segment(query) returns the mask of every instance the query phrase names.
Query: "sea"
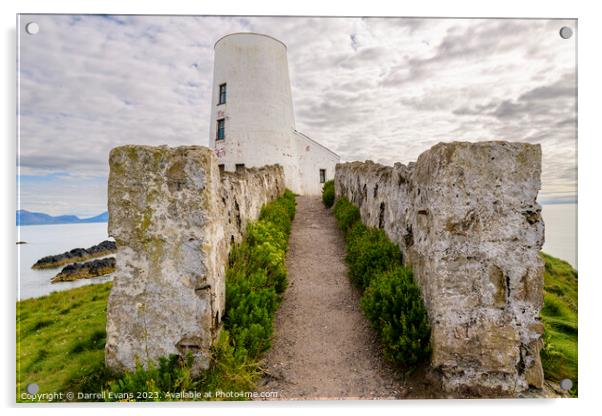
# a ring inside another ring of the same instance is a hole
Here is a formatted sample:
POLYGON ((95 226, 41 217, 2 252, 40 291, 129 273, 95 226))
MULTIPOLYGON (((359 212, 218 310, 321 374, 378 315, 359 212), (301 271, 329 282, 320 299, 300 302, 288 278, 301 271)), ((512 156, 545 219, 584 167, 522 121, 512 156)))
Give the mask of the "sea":
POLYGON ((542 250, 548 254, 566 261, 577 269, 577 203, 570 203, 568 204, 546 204, 542 205, 542 214, 545 225, 545 242, 542 250))
MULTIPOLYGON (((77 247, 86 248, 108 239, 107 228, 107 223, 82 224, 31 225, 18 227, 18 240, 27 242, 17 246, 18 258, 18 299, 26 299, 46 295, 54 291, 58 291, 91 284, 106 282, 112 279, 111 275, 68 282, 50 283, 51 278, 61 269, 32 270, 31 266, 40 258, 49 255, 62 253, 77 247)), ((577 268, 577 204, 542 205, 542 214, 545 224, 546 233, 543 251, 553 256, 569 262, 573 267, 577 268)))
POLYGON ((18 300, 42 296, 55 291, 65 290, 86 285, 106 282, 112 279, 111 274, 95 278, 78 280, 71 282, 50 283, 51 278, 60 272, 61 268, 54 269, 34 270, 30 268, 37 260, 45 256, 63 253, 74 248, 87 248, 108 239, 107 223, 86 223, 82 224, 61 224, 17 226, 17 239, 26 243, 17 245, 17 268, 18 272, 17 293, 18 300))

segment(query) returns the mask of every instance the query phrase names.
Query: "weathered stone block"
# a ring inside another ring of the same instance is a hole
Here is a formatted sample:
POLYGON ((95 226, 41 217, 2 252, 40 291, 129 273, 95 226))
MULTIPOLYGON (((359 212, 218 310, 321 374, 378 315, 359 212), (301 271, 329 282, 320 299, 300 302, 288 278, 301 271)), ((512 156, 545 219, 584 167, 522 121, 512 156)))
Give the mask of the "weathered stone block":
POLYGON ((410 265, 420 286, 431 323, 433 348, 432 365, 442 376, 445 387, 451 391, 512 394, 527 389, 529 385, 541 388, 542 382, 539 354, 543 329, 537 325, 543 300, 543 263, 539 256, 544 236, 544 226, 536 199, 540 186, 541 164, 541 150, 539 145, 502 142, 455 142, 439 144, 420 155, 415 164, 388 167, 368 162, 355 162, 336 165, 335 188, 337 196, 345 196, 360 209, 362 220, 370 226, 383 228, 389 237, 399 244, 406 264, 410 265))
POLYGON ((195 373, 208 366, 211 345, 218 333, 225 308, 224 275, 230 244, 240 240, 248 222, 258 217, 261 206, 284 192, 282 169, 278 165, 221 176, 215 156, 210 149, 198 146, 177 147, 123 146, 112 150, 110 156, 109 195, 109 233, 117 242, 116 271, 108 304, 107 319, 106 365, 117 370, 133 370, 137 362, 144 364, 164 356, 193 354, 195 373), (232 224, 231 218, 235 210, 239 220, 232 224))

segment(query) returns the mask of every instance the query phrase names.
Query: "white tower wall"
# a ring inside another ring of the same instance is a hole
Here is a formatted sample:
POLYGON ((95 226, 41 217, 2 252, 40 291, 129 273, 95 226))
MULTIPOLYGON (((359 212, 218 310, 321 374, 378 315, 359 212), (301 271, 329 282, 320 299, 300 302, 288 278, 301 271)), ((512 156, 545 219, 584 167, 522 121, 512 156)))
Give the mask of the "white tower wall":
POLYGON ((220 163, 224 164, 225 170, 234 171, 236 164, 243 164, 247 167, 257 167, 277 163, 283 166, 286 180, 286 186, 296 192, 300 192, 298 160, 293 132, 295 125, 287 58, 287 48, 282 42, 265 35, 249 33, 237 33, 228 35, 218 40, 215 47, 214 71, 210 136, 220 163), (217 119, 225 119, 225 140, 216 140, 217 119), (226 83, 226 103, 219 105, 219 86, 226 83))

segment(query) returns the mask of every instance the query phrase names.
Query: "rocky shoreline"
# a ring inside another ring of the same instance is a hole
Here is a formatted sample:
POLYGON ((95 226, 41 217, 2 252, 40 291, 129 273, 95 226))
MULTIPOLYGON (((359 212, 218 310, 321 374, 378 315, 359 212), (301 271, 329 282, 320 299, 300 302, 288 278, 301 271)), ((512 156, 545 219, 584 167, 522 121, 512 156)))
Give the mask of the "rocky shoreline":
POLYGON ((61 254, 47 256, 40 259, 32 266, 32 269, 41 269, 56 268, 71 263, 81 262, 95 258, 107 256, 116 252, 116 245, 114 241, 107 240, 86 249, 82 248, 76 248, 61 254))
POLYGON ((115 257, 108 257, 106 258, 98 259, 82 263, 75 263, 65 266, 56 276, 51 279, 51 283, 75 281, 76 280, 96 277, 109 274, 115 271, 115 257))

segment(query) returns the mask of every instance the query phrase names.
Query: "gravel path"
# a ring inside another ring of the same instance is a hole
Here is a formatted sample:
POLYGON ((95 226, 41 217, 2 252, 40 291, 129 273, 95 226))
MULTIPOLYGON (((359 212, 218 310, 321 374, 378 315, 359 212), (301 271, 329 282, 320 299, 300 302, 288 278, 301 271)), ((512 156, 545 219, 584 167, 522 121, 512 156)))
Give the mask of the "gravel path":
POLYGON ((278 399, 349 399, 396 398, 407 397, 408 392, 398 374, 384 362, 377 337, 362 314, 359 305, 360 294, 351 284, 346 274, 346 266, 344 262, 344 240, 332 214, 323 206, 319 197, 297 196, 297 211, 290 238, 287 259, 289 285, 276 316, 273 346, 266 358, 265 368, 266 374, 260 383, 259 391, 278 391, 278 399))

